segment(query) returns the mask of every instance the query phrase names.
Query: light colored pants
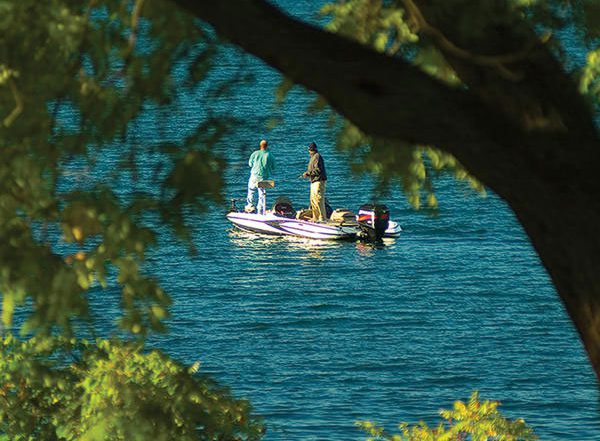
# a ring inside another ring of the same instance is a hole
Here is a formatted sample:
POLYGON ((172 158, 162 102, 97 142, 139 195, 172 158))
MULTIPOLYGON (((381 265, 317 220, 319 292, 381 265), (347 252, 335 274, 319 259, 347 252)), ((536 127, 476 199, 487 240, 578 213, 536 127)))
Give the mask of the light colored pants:
POLYGON ((258 198, 257 213, 261 214, 265 214, 266 196, 266 190, 263 188, 258 188, 257 184, 261 179, 251 174, 248 184, 247 202, 247 206, 251 206, 254 205, 254 191, 258 189, 258 198))
POLYGON ((310 205, 313 215, 313 220, 317 220, 322 221, 327 219, 326 214, 325 201, 326 181, 317 181, 310 184, 310 205))

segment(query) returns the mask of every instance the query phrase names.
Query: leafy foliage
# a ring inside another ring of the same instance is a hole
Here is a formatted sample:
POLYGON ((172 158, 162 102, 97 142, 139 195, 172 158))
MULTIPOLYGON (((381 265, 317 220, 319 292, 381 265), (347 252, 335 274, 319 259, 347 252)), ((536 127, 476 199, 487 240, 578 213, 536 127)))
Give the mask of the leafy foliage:
MULTIPOLYGON (((175 109, 178 90, 194 90, 206 77, 219 51, 219 42, 199 24, 166 1, 0 0, 0 287, 4 336, 0 370, 1 379, 0 431, 16 439, 176 439, 259 438, 261 429, 245 402, 235 399, 208 379, 198 377, 163 354, 144 351, 143 338, 151 331, 163 331, 171 299, 155 278, 143 271, 147 252, 156 244, 157 226, 167 225, 178 238, 189 239, 188 213, 204 211, 209 203, 220 201, 224 160, 212 149, 234 122, 211 111, 209 97, 229 90, 230 83, 206 95, 205 116, 182 140, 165 137, 160 145, 138 145, 134 128, 148 108, 162 115, 175 109), (119 332, 134 343, 99 340, 90 343, 79 339, 81 319, 87 319, 86 331, 95 333, 88 298, 111 286, 120 288, 119 332), (101 175, 94 173, 110 155, 120 158, 115 168, 101 175), (172 72, 184 69, 186 80, 178 82, 172 72), (21 338, 12 336, 19 325, 21 338)), ((408 7, 412 1, 348 0, 325 6, 321 12, 331 18, 328 28, 392 56, 402 57, 435 78, 457 87, 464 87, 431 38, 422 38, 423 23, 408 7)), ((454 158, 430 146, 401 146, 366 136, 348 122, 340 124, 339 145, 353 156, 357 171, 377 174, 385 186, 398 178, 414 206, 437 206, 432 177, 446 169, 481 189, 454 158)), ((527 19, 541 32, 559 32, 576 20, 590 51, 582 76, 582 91, 597 101, 599 77, 597 46, 600 33, 600 10, 596 1, 538 0, 512 0, 512 11, 527 19)), ((495 2, 478 2, 464 18, 464 31, 478 32, 478 18, 493 16, 495 2)), ((284 81, 276 95, 282 100, 292 84, 284 81)), ((312 106, 317 112, 327 108, 323 98, 317 98, 312 106)), ((560 53, 560 42, 554 38, 555 52, 560 53)), ((451 8, 453 2, 438 2, 451 8)), ((155 128, 161 130, 160 117, 155 128)))
POLYGON ((3 294, 3 326, 11 327, 13 311, 29 298, 34 302, 24 332, 48 333, 54 326, 70 334, 72 318, 87 314, 86 291, 96 283, 106 287, 109 268, 116 268, 123 291, 124 316, 120 322, 123 329, 138 334, 161 329, 169 299, 154 280, 145 276, 141 270, 146 250, 155 243, 154 226, 163 221, 182 239, 189 233, 184 213, 190 208, 201 212, 210 201, 221 201, 221 174, 225 162, 210 149, 230 127, 227 119, 206 118, 184 140, 140 148, 133 138, 133 125, 145 109, 171 108, 177 88, 194 87, 205 77, 218 43, 188 16, 175 10, 166 2, 132 2, 110 1, 85 3, 63 0, 46 1, 1 2, 0 71, 0 113, 3 117, 0 139, 4 159, 0 171, 0 235, 3 245, 0 254, 0 288, 3 294), (118 150, 122 159, 112 174, 91 173, 103 158, 118 150), (177 85, 172 72, 183 65, 187 70, 187 81, 177 85), (151 174, 140 168, 139 156, 156 165, 151 174), (123 188, 123 179, 129 180, 130 192, 115 192, 115 188, 123 188), (70 179, 71 173, 84 174, 83 183, 70 179), (146 186, 135 185, 143 174, 146 186), (63 239, 52 241, 60 230, 63 239), (57 250, 73 250, 69 256, 57 250), (154 187, 161 191, 143 190, 154 187))
POLYGON ((583 93, 589 96, 595 101, 600 102, 600 49, 589 52, 587 56, 587 63, 583 70, 580 84, 580 88, 583 93))
MULTIPOLYGON (((467 181, 471 187, 480 192, 484 192, 483 186, 465 170, 455 158, 434 147, 394 143, 384 140, 374 139, 364 134, 350 122, 344 119, 338 124, 339 117, 328 109, 324 98, 316 97, 309 110, 314 111, 328 111, 333 125, 338 128, 337 146, 339 150, 347 152, 353 164, 354 171, 358 173, 369 173, 377 178, 376 197, 383 196, 395 181, 400 182, 410 204, 417 209, 424 207, 435 210, 439 205, 434 190, 434 181, 433 177, 444 171, 450 171, 458 179, 467 181)), ((320 13, 330 19, 325 29, 358 41, 390 56, 398 56, 410 61, 434 77, 452 84, 460 83, 457 76, 432 44, 422 44, 407 13, 394 2, 379 0, 345 0, 327 4, 321 8, 320 13)), ((276 91, 276 101, 281 103, 293 84, 285 79, 276 91)))
POLYGON ((446 170, 452 170, 456 179, 465 181, 475 190, 481 193, 486 191, 476 179, 472 178, 453 156, 435 148, 424 146, 408 146, 368 137, 353 125, 344 120, 344 126, 338 137, 338 148, 349 153, 351 163, 354 171, 358 173, 368 173, 379 178, 378 196, 383 196, 393 183, 398 180, 410 204, 419 210, 422 206, 432 209, 438 208, 438 203, 434 189, 436 175, 446 170))
MULTIPOLYGON (((146 254, 156 243, 156 228, 165 226, 189 244, 189 214, 205 210, 210 203, 221 201, 223 159, 212 148, 231 127, 233 120, 212 114, 209 96, 219 96, 206 87, 205 116, 183 139, 168 139, 157 145, 139 145, 134 131, 148 108, 158 115, 174 110, 179 92, 192 90, 204 80, 219 50, 218 41, 195 21, 165 1, 123 1, 25 0, 0 2, 0 256, 0 292, 2 296, 3 345, 0 360, 0 432, 14 439, 258 439, 262 429, 246 402, 236 399, 208 378, 198 376, 158 351, 145 352, 142 338, 152 331, 163 331, 171 299, 155 278, 143 271, 146 254), (119 328, 123 341, 81 341, 82 334, 97 334, 87 298, 108 288, 121 290, 119 328), (173 73, 184 71, 184 81, 177 81, 173 73), (12 336, 20 328, 20 338, 12 336)), ((155 128, 160 135, 161 121, 157 119, 155 128)))
POLYGON ((396 434, 387 433, 384 428, 368 421, 356 422, 359 427, 368 434, 368 441, 382 440, 389 441, 449 441, 453 440, 470 441, 531 441, 537 438, 532 429, 526 425, 523 419, 511 420, 506 419, 498 410, 499 402, 489 401, 480 402, 478 393, 474 392, 467 403, 456 401, 452 410, 440 410, 440 415, 445 419, 437 427, 431 428, 424 422, 414 425, 403 423, 399 425, 400 432, 396 434))
MULTIPOLYGON (((434 78, 456 87, 464 87, 459 77, 440 51, 440 46, 475 63, 497 65, 498 73, 514 81, 520 75, 498 61, 503 58, 467 52, 422 17, 418 2, 410 0, 339 0, 322 6, 321 14, 330 18, 325 29, 342 35, 394 57, 401 57, 434 78)), ((471 41, 477 41, 479 33, 511 27, 516 19, 528 21, 539 34, 539 44, 547 44, 564 62, 568 51, 560 36, 563 32, 579 32, 581 48, 591 47, 585 67, 575 66, 573 73, 581 78, 581 90, 597 104, 599 100, 600 69, 598 64, 597 47, 600 34, 600 4, 595 0, 569 1, 512 0, 501 5, 494 1, 474 2, 456 0, 451 2, 433 2, 427 7, 434 8, 442 15, 446 10, 459 9, 469 12, 461 15, 457 29, 471 41)), ((336 125, 338 118, 331 111, 330 118, 338 129, 338 148, 350 152, 352 158, 361 165, 355 170, 373 174, 379 178, 378 188, 385 192, 392 181, 400 181, 410 203, 417 209, 423 205, 432 208, 438 207, 432 177, 447 170, 459 179, 464 179, 479 192, 484 188, 457 160, 433 146, 418 146, 373 139, 361 134, 359 130, 346 120, 336 125)), ((286 79, 277 90, 276 97, 280 103, 293 85, 286 79)), ((320 111, 327 109, 325 100, 318 96, 309 110, 320 111)), ((519 59, 519 52, 503 55, 508 59, 519 59)), ((528 48, 517 48, 523 57, 528 48)))
POLYGON ((365 0, 349 0, 347 1, 327 4, 321 8, 320 14, 331 17, 331 21, 327 24, 326 29, 356 40, 361 43, 369 46, 380 52, 394 55, 400 51, 405 44, 418 42, 418 37, 410 28, 405 19, 404 10, 398 8, 390 2, 365 0))
POLYGON ((195 374, 195 368, 185 368, 157 350, 145 352, 142 345, 104 340, 93 342, 35 337, 24 342, 10 336, 3 338, 0 362, 0 430, 12 439, 39 440, 170 440, 259 439, 263 430, 260 421, 250 415, 248 402, 232 398, 228 391, 218 386, 208 378, 195 374))

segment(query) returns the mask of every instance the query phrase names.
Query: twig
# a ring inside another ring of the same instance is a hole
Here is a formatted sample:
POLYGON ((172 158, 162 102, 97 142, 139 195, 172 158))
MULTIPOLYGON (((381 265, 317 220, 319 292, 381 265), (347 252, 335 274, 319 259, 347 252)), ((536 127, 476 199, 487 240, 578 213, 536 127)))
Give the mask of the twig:
MULTIPOLYGON (((505 65, 515 63, 524 59, 528 56, 538 43, 537 39, 530 41, 522 50, 512 53, 497 55, 489 55, 474 54, 456 45, 451 41, 438 29, 428 23, 413 0, 402 0, 416 27, 423 32, 431 36, 443 50, 457 57, 482 66, 492 67, 497 69, 500 75, 511 81, 517 81, 521 79, 522 75, 512 72, 505 65)), ((543 36, 541 43, 546 43, 551 35, 548 34, 543 36)))
POLYGON ((140 14, 145 0, 136 0, 135 3, 134 8, 132 12, 131 19, 131 33, 129 37, 129 49, 127 55, 124 57, 127 58, 134 48, 136 43, 137 37, 137 28, 140 14))
POLYGON ((3 121, 4 127, 9 127, 20 114, 23 110, 23 102, 20 94, 16 86, 15 82, 13 78, 9 78, 7 81, 12 93, 13 97, 15 101, 15 107, 12 111, 3 121))

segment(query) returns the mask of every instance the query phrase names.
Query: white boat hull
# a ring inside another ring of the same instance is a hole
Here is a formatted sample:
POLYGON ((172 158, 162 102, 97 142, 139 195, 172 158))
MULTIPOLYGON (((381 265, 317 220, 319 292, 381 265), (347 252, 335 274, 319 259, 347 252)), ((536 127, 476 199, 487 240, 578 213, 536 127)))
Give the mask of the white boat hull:
POLYGON ((284 236, 288 235, 323 240, 335 240, 352 239, 356 237, 357 233, 356 227, 348 226, 343 226, 331 223, 320 223, 278 216, 268 213, 264 215, 252 213, 234 212, 229 212, 227 217, 236 227, 242 230, 252 232, 273 235, 284 236))
MULTIPOLYGON (((243 231, 278 236, 293 236, 323 240, 335 240, 354 239, 361 234, 357 224, 352 224, 342 225, 330 222, 328 223, 320 223, 309 221, 278 216, 270 213, 263 215, 254 213, 236 212, 231 212, 227 214, 228 220, 235 226, 243 231)), ((396 222, 390 220, 389 225, 384 234, 384 237, 398 237, 402 230, 401 226, 396 222)))

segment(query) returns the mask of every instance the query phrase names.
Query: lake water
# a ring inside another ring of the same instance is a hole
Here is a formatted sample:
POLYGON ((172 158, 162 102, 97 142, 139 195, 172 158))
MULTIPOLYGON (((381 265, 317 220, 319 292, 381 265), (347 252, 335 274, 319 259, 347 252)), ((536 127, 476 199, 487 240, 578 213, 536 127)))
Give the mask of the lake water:
MULTIPOLYGON (((397 187, 385 201, 406 232, 380 248, 361 243, 330 243, 262 237, 232 231, 224 216, 226 207, 214 207, 206 217, 198 217, 194 240, 200 254, 191 256, 165 232, 147 267, 156 274, 174 298, 169 334, 152 338, 150 342, 186 363, 202 360, 202 369, 231 387, 236 395, 247 397, 268 425, 266 440, 357 440, 365 438, 353 425, 357 419, 373 419, 393 429, 398 422, 437 421, 437 411, 479 389, 482 398, 499 400, 506 415, 524 418, 544 440, 600 440, 600 413, 598 386, 581 344, 546 273, 515 217, 494 193, 482 198, 449 177, 441 177, 436 184, 441 210, 436 218, 411 210, 397 187)), ((280 77, 255 59, 245 58, 245 70, 253 73, 256 81, 217 105, 217 110, 237 116, 260 129, 242 128, 219 147, 229 158, 224 194, 228 197, 244 197, 248 178, 247 157, 262 137, 268 139, 277 161, 277 188, 267 194, 271 202, 277 194, 290 196, 296 208, 308 206, 309 184, 297 178, 308 162, 307 143, 316 140, 324 157, 329 175, 328 195, 333 207, 357 208, 370 200, 373 184, 369 178, 353 176, 343 155, 335 150, 335 138, 322 115, 307 115, 304 110, 311 97, 300 90, 293 90, 284 108, 274 108, 272 92, 280 77), (264 130, 263 118, 280 117, 283 123, 270 131, 264 130)), ((180 96, 181 108, 167 126, 167 135, 176 138, 191 128, 206 111, 200 93, 180 96)), ((213 82, 227 77, 237 69, 240 59, 229 51, 221 56, 213 82)), ((283 2, 302 18, 313 19, 314 2, 283 2)), ((141 141, 155 142, 153 126, 140 124, 136 137, 141 141)), ((95 303, 106 320, 115 312, 100 300, 95 303)))

